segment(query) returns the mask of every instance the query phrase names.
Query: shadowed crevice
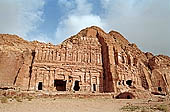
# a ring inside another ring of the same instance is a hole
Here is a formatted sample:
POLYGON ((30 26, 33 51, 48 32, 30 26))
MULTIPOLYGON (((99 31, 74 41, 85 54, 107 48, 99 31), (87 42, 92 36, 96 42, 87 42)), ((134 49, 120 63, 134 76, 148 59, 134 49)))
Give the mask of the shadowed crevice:
POLYGON ((30 80, 31 82, 32 70, 34 61, 36 52, 33 50, 32 53, 32 60, 31 65, 29 71, 29 78, 28 91, 30 87, 30 82, 31 84, 30 80))
POLYGON ((97 30, 97 35, 96 35, 101 45, 102 62, 103 72, 103 92, 113 92, 113 86, 112 88, 113 84, 113 80, 112 75, 110 71, 109 55, 108 47, 103 37, 99 36, 99 34, 97 30))

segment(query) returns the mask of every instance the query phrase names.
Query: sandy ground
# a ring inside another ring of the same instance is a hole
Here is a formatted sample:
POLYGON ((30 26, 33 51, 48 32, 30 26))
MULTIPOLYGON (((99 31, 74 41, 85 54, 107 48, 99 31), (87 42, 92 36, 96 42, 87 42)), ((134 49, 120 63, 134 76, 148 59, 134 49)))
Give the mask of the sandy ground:
POLYGON ((64 98, 60 99, 48 98, 42 98, 40 99, 33 99, 30 101, 26 100, 26 99, 21 101, 23 102, 18 102, 14 100, 12 101, 8 101, 8 103, 0 103, 0 112, 122 112, 120 109, 124 106, 131 104, 135 104, 140 105, 142 104, 147 105, 147 102, 142 100, 125 100, 107 99, 81 99, 73 98, 75 99, 64 98))

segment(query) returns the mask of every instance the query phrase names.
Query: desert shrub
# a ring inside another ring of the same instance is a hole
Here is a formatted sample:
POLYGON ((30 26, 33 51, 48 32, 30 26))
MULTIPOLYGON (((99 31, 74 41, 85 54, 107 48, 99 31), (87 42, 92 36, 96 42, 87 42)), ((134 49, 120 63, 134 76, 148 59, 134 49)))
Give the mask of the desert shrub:
POLYGON ((167 112, 167 110, 168 110, 166 105, 159 105, 158 107, 157 105, 157 110, 164 111, 162 112, 167 112))
POLYGON ((27 101, 31 101, 33 98, 33 96, 28 96, 25 98, 29 100, 27 101))
POLYGON ((140 109, 140 107, 139 106, 135 106, 131 105, 129 106, 125 106, 121 108, 121 110, 126 111, 135 111, 140 109))
POLYGON ((6 97, 2 97, 1 99, 1 103, 8 103, 8 98, 6 97))
POLYGON ((134 111, 137 112, 135 111, 139 112, 137 111, 142 112, 152 112, 159 111, 164 112, 168 112, 168 108, 167 105, 162 105, 164 104, 160 105, 148 106, 138 106, 130 105, 122 107, 121 110, 128 112, 132 112, 134 111))
POLYGON ((22 98, 17 96, 14 97, 17 102, 22 102, 22 98))
POLYGON ((142 107, 140 112, 153 112, 148 108, 143 107, 143 109, 142 107))

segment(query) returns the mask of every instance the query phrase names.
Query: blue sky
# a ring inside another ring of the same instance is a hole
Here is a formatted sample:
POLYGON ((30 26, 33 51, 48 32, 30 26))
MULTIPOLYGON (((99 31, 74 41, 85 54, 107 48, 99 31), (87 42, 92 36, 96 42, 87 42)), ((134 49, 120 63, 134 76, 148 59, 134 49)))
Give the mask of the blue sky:
POLYGON ((0 0, 0 33, 4 33, 15 34, 20 36, 27 40, 37 40, 45 42, 50 42, 54 44, 58 44, 67 38, 79 32, 82 29, 94 25, 101 27, 105 32, 109 32, 110 30, 114 30, 118 31, 126 37, 131 43, 136 43, 138 47, 142 50, 146 52, 151 52, 155 54, 161 54, 170 55, 170 0, 108 0, 0 0))

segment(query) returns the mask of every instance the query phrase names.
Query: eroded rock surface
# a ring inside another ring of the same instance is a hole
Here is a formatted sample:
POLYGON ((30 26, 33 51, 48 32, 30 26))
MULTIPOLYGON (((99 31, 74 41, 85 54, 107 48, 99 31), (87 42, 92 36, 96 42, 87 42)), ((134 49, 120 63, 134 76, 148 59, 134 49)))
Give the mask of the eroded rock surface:
POLYGON ((129 98, 134 97, 146 97, 149 93, 165 95, 169 93, 170 89, 170 57, 161 55, 155 56, 151 53, 145 53, 140 50, 136 45, 128 42, 119 32, 113 31, 106 33, 101 29, 97 27, 93 26, 82 30, 77 34, 67 39, 59 45, 55 45, 43 43, 37 41, 31 42, 26 41, 14 35, 0 34, 0 89, 9 88, 19 88, 22 90, 30 90, 34 91, 38 90, 51 91, 69 91, 92 92, 111 92, 116 94, 120 97, 125 97, 129 98))
POLYGON ((32 57, 31 53, 34 48, 33 44, 27 41, 26 41, 19 37, 15 35, 1 34, 0 37, 0 88, 10 88, 19 87, 25 90, 28 89, 29 72, 31 63, 32 57), (21 84, 17 86, 16 84, 21 84), (22 79, 19 79, 20 78, 22 79))

